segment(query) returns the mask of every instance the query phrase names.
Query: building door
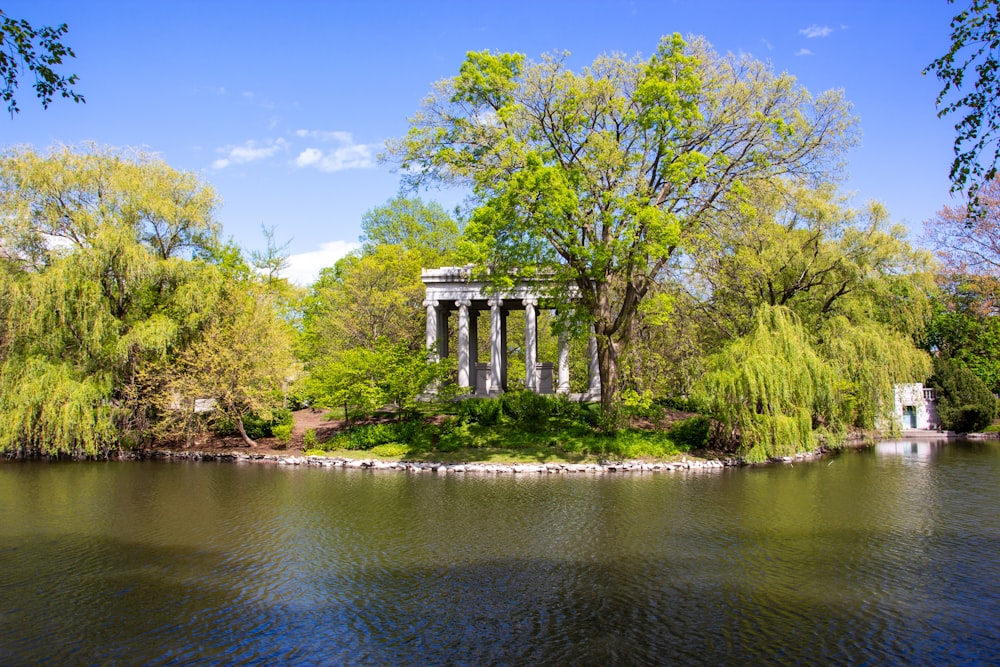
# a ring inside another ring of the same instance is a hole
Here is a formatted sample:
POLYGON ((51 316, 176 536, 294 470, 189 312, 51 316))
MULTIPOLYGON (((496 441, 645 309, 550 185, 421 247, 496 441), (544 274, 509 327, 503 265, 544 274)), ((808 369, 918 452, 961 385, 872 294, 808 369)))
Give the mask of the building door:
POLYGON ((903 428, 916 429, 917 427, 917 418, 915 406, 905 406, 903 409, 903 428))

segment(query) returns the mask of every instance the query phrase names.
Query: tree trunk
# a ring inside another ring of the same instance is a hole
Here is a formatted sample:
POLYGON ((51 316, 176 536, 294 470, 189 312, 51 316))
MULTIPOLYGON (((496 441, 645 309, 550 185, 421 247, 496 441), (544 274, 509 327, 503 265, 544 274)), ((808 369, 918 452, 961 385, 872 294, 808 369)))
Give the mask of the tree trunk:
POLYGON ((601 411, 606 418, 614 413, 614 404, 618 381, 618 355, 616 346, 611 336, 607 335, 597 335, 596 339, 598 351, 598 364, 601 383, 601 411))
POLYGON ((236 420, 236 424, 239 432, 247 446, 253 447, 257 444, 254 440, 250 439, 245 430, 243 422, 241 416, 237 415, 236 420))

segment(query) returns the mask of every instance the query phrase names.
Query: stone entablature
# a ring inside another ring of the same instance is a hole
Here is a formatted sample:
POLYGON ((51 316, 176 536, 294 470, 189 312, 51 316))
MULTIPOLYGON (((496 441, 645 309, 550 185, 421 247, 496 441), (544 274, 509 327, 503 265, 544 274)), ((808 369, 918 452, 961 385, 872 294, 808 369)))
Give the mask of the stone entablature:
MULTIPOLYGON (((553 377, 553 363, 539 363, 537 356, 537 315, 545 281, 541 279, 518 280, 510 289, 498 292, 486 281, 474 279, 472 267, 442 267, 437 269, 422 269, 422 280, 426 287, 426 344, 440 359, 448 356, 448 319, 451 313, 457 312, 458 322, 457 350, 458 386, 478 396, 495 395, 507 389, 507 316, 512 311, 525 310, 525 381, 527 389, 540 393, 569 393, 568 337, 564 334, 559 336, 557 374, 553 377), (479 314, 489 311, 490 361, 486 364, 479 364, 478 356, 479 314)), ((589 349, 591 355, 587 396, 595 396, 600 394, 599 376, 597 372, 596 344, 592 336, 589 349)))

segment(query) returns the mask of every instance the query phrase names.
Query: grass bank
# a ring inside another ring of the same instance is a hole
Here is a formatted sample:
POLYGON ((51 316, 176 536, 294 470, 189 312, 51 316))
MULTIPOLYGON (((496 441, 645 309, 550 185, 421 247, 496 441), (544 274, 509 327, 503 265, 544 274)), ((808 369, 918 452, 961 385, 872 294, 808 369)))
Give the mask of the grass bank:
POLYGON ((346 428, 323 440, 307 430, 303 439, 303 448, 307 454, 327 454, 333 456, 364 456, 379 459, 450 462, 543 463, 563 462, 576 463, 609 459, 644 459, 669 460, 706 445, 710 426, 707 417, 685 416, 664 422, 662 409, 655 415, 662 419, 652 421, 649 414, 620 417, 619 427, 613 428, 602 422, 597 406, 573 402, 564 398, 539 396, 528 392, 515 392, 489 399, 469 399, 458 403, 424 407, 424 412, 410 415, 406 418, 387 418, 346 428))

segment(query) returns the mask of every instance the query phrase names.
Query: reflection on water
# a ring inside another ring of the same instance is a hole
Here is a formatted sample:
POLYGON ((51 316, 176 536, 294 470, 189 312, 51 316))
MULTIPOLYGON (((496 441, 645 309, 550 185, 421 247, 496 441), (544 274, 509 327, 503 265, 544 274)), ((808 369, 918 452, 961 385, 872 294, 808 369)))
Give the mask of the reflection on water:
POLYGON ((222 464, 142 463, 0 465, 0 664, 618 664, 986 664, 1000 662, 1000 484, 1000 446, 994 443, 895 444, 868 453, 851 452, 813 463, 739 470, 710 475, 558 476, 443 476, 222 464))
POLYGON ((877 454, 890 456, 897 455, 907 458, 924 459, 929 459, 947 447, 949 441, 945 439, 938 440, 893 440, 880 442, 875 447, 877 454))

